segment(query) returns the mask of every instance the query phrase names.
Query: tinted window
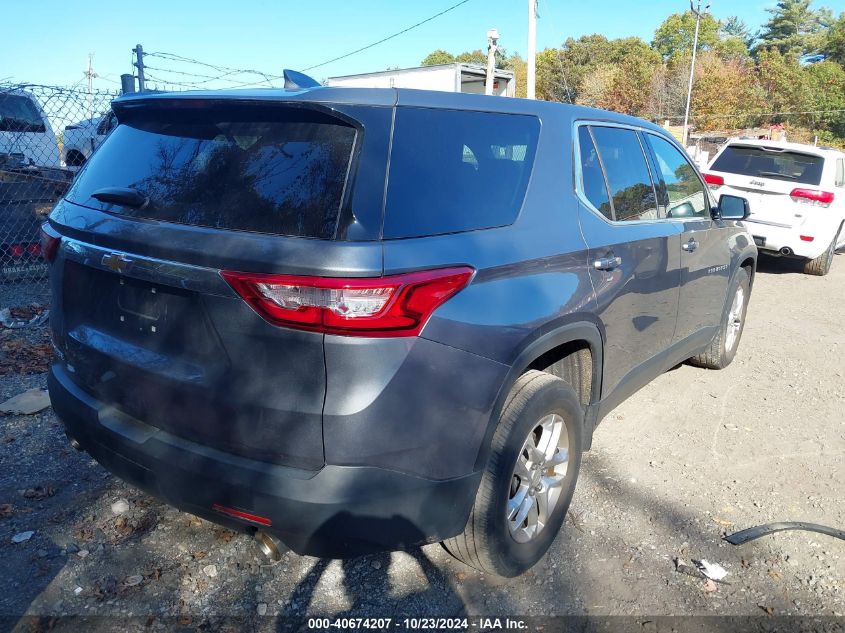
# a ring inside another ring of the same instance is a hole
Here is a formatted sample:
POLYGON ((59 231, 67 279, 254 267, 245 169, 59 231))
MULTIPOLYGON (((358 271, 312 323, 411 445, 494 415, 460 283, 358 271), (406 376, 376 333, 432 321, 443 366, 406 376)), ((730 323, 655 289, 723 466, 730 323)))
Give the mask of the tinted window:
POLYGON ((384 225, 384 238, 400 238, 442 234, 508 225, 516 219, 524 198, 533 163, 539 129, 539 120, 529 116, 414 108, 398 108, 396 115, 384 225))
POLYGON ((326 115, 302 109, 241 108, 239 112, 221 108, 199 109, 189 107, 172 110, 145 112, 119 125, 93 156, 69 192, 68 199, 76 203, 109 210, 110 206, 100 203, 90 195, 103 187, 130 187, 148 196, 150 202, 142 208, 121 207, 117 210, 123 215, 208 227, 330 239, 334 234, 356 133, 354 128, 326 115))
POLYGON ((581 159, 582 183, 584 194, 594 207, 609 219, 613 220, 604 174, 588 127, 583 126, 579 128, 579 142, 581 159))
POLYGON ((822 157, 791 151, 785 151, 776 147, 729 145, 711 166, 712 170, 743 175, 777 179, 806 184, 818 185, 821 180, 824 159, 822 157))
POLYGON ((668 206, 667 213, 668 217, 688 217, 692 216, 709 217, 709 202, 703 185, 694 168, 678 149, 666 140, 649 134, 645 136, 654 152, 657 167, 663 179, 668 197, 668 206))
POLYGON ((656 219, 658 215, 654 191, 644 155, 636 132, 628 129, 600 127, 591 127, 593 136, 604 167, 610 189, 614 212, 614 219, 618 221, 626 220, 656 219))
POLYGON ((38 109, 30 99, 24 96, 5 93, 0 93, 0 131, 27 132, 43 133, 46 131, 44 123, 38 109))

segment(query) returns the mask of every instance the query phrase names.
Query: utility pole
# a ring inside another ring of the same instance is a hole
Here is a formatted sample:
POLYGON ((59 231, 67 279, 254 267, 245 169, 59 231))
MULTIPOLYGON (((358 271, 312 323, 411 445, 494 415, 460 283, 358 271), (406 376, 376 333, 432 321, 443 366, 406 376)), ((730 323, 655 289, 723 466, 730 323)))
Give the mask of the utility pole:
POLYGON ((136 60, 134 63, 138 70, 138 84, 139 92, 143 92, 145 89, 144 64, 143 60, 144 52, 141 44, 137 44, 134 50, 136 60))
POLYGON ((536 99, 536 36, 537 0, 528 0, 528 36, 527 59, 527 82, 526 95, 528 99, 536 99))
POLYGON ((496 28, 491 28, 487 33, 488 48, 487 69, 486 75, 485 94, 488 95, 492 95, 494 87, 495 59, 495 54, 498 48, 499 33, 496 28))
POLYGON ((89 53, 88 60, 88 69, 83 73, 87 80, 87 118, 91 118, 93 115, 93 79, 99 76, 97 74, 93 69, 92 63, 93 57, 93 53, 89 53))
POLYGON ((687 97, 682 138, 682 145, 686 150, 688 138, 688 126, 694 77, 695 64, 700 23, 702 16, 710 8, 710 4, 705 5, 704 10, 701 9, 701 0, 697 0, 697 9, 694 5, 694 0, 690 0, 690 10, 696 17, 696 24, 695 29, 691 63, 687 97))

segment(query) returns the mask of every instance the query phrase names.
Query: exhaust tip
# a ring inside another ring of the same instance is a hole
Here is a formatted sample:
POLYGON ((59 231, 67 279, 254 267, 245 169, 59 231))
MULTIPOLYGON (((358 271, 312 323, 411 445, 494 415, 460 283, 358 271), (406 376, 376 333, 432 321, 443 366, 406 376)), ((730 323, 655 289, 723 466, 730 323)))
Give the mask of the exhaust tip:
POLYGON ((78 451, 83 451, 83 448, 79 442, 74 438, 69 436, 68 438, 71 447, 78 451))
POLYGON ((281 561, 282 553, 279 543, 276 539, 264 532, 259 531, 254 535, 260 549, 271 561, 281 561))
POLYGON ((779 252, 783 255, 786 256, 792 255, 793 253, 792 249, 788 247, 782 247, 779 252))

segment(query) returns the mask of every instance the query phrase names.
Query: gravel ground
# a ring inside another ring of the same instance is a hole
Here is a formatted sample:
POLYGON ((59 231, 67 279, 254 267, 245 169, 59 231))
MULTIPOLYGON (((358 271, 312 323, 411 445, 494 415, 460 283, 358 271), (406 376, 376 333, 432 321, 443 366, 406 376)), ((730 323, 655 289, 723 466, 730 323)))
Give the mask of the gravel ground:
MULTIPOLYGON (((172 615, 181 626, 220 616, 237 617, 241 628, 264 629, 262 614, 284 616, 285 625, 294 628, 313 616, 390 616, 637 615, 780 615, 841 616, 845 613, 845 542, 809 532, 780 533, 736 548, 721 541, 724 533, 772 521, 800 520, 845 528, 845 379, 845 326, 841 312, 845 295, 845 256, 839 255, 828 277, 805 277, 786 261, 762 261, 751 299, 746 328, 735 363, 720 373, 682 366, 664 374, 605 419, 585 460, 570 514, 549 555, 523 577, 505 580, 481 574, 451 559, 439 545, 345 561, 318 560, 286 553, 278 564, 267 564, 252 540, 174 510, 118 481, 84 454, 71 450, 53 413, 0 417, 0 565, 0 616, 116 615, 145 617, 143 625, 162 625, 172 615), (725 584, 713 585, 675 571, 675 558, 717 561, 729 571, 725 584), (29 540, 13 544, 12 536, 33 530, 29 540)), ((31 387, 45 387, 45 374, 0 376, 0 401, 31 387)), ((40 298, 39 292, 3 287, 0 307, 40 298)), ((44 624, 22 619, 16 627, 27 630, 44 624)), ((4 336, 40 336, 5 331, 4 336)))

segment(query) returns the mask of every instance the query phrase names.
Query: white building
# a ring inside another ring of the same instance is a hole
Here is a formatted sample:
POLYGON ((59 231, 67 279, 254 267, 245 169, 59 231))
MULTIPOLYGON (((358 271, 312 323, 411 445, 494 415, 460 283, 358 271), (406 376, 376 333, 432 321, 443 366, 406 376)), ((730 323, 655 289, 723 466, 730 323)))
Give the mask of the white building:
MULTIPOLYGON (((395 88, 409 88, 441 91, 485 94, 486 68, 479 65, 460 63, 445 64, 403 69, 387 70, 378 72, 332 77, 327 78, 326 85, 330 86, 395 88)), ((493 95, 515 97, 515 79, 513 71, 496 69, 494 73, 493 95)))

